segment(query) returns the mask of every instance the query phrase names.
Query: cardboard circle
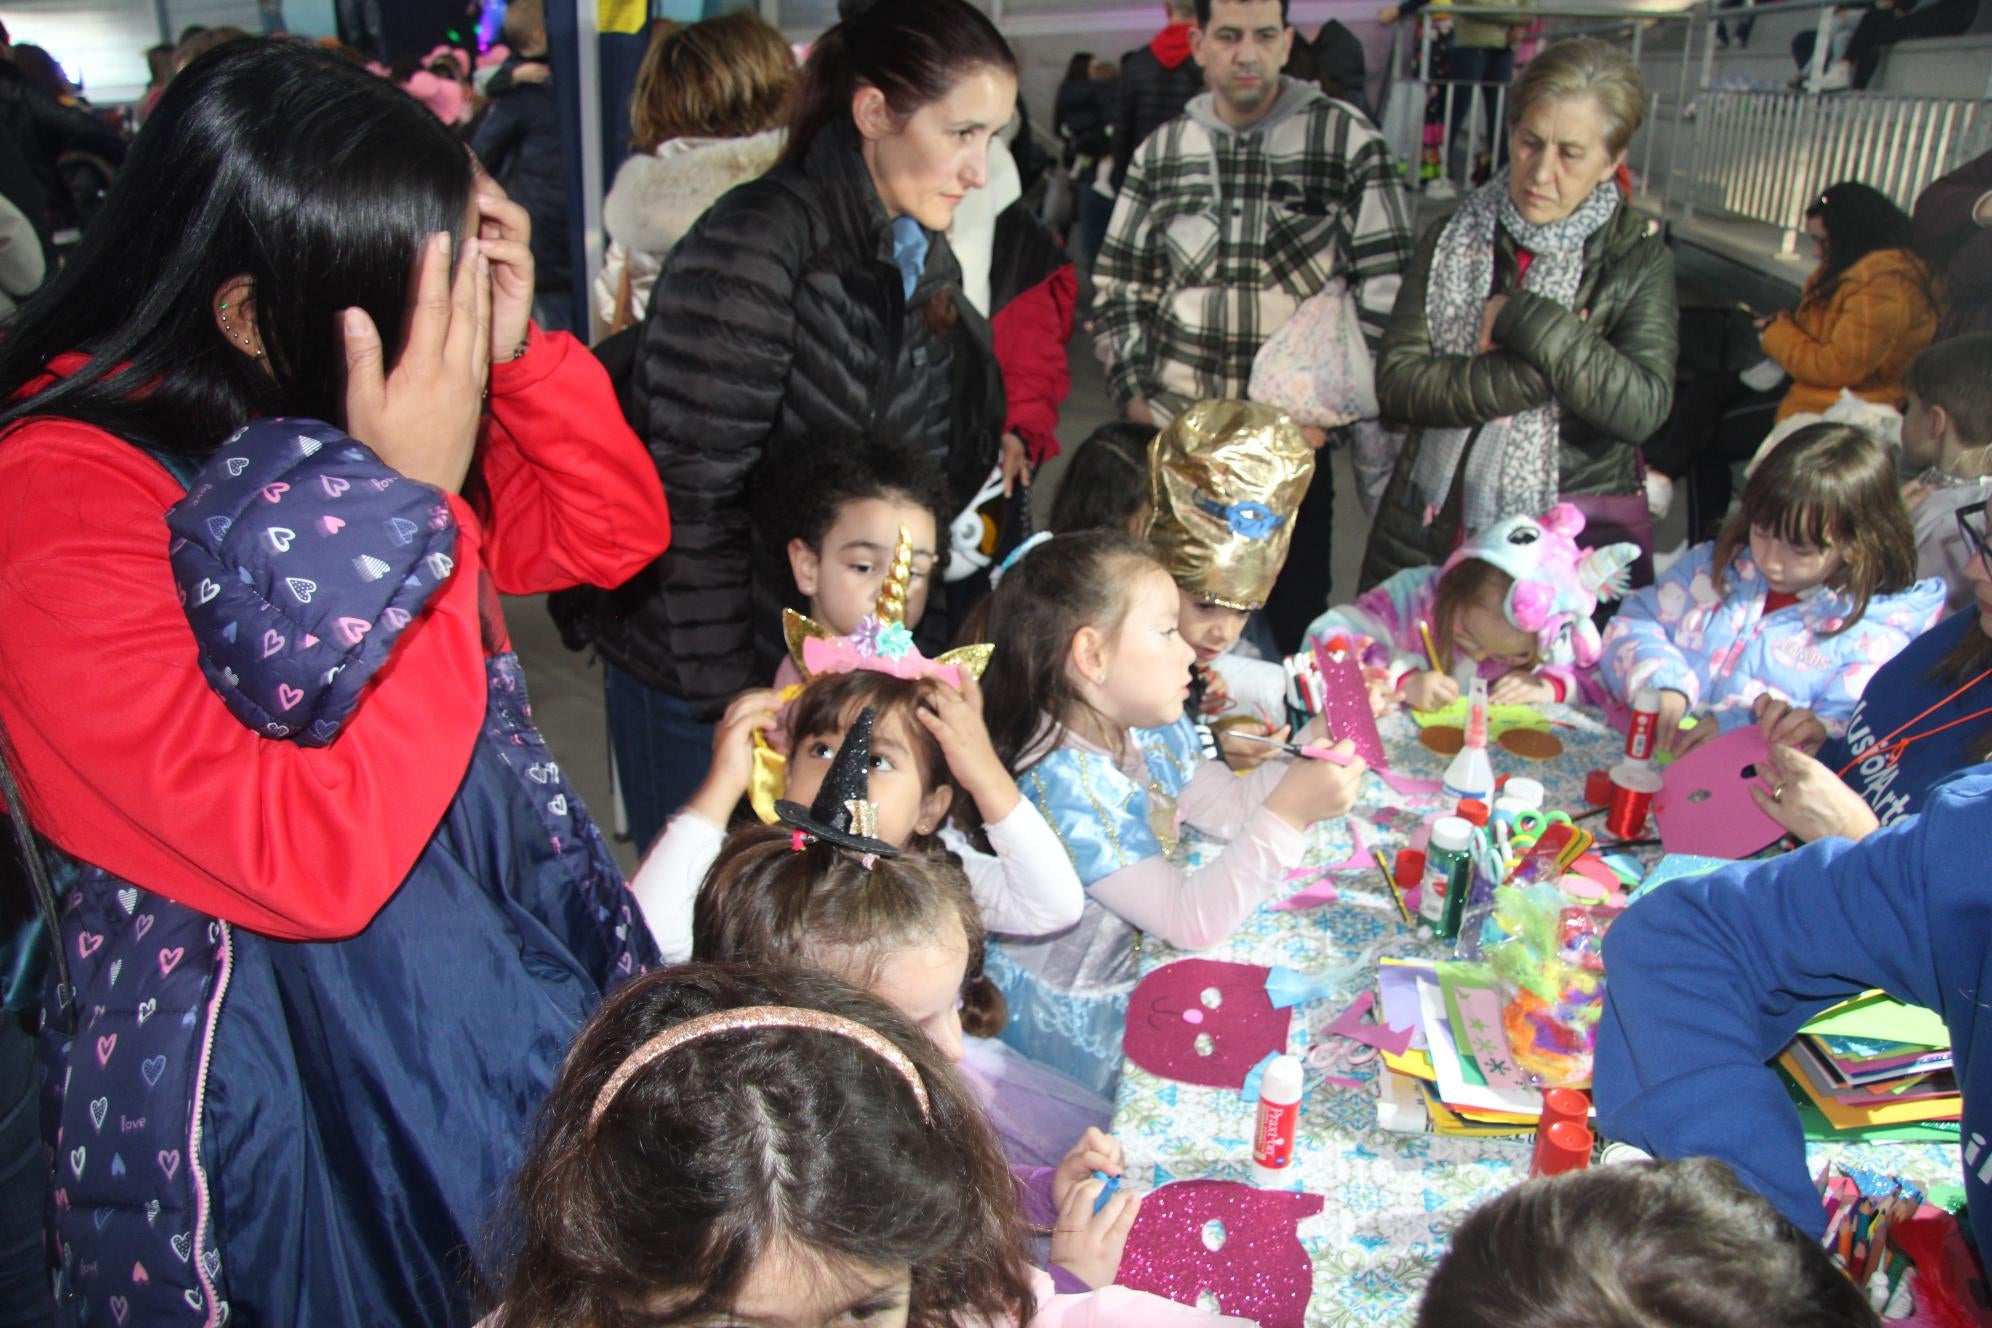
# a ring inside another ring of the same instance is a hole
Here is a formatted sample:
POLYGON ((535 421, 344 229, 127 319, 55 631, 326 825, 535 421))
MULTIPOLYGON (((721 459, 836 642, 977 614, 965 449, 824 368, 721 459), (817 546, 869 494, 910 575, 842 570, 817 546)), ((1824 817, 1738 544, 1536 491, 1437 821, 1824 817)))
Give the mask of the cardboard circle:
POLYGON ((1526 759, 1543 761, 1555 759, 1564 753, 1564 744, 1554 733, 1543 730, 1516 728, 1504 732, 1497 740, 1502 748, 1512 754, 1526 759))
POLYGON ((1437 725, 1421 728, 1418 740, 1425 748, 1441 756, 1455 756, 1464 746, 1465 737, 1464 730, 1459 727, 1437 725))

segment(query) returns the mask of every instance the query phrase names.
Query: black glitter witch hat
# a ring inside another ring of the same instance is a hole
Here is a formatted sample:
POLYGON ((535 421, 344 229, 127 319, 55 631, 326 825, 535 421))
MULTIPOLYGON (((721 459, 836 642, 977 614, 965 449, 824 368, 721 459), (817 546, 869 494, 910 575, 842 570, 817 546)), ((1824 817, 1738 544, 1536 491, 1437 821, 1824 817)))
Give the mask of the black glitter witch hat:
POLYGON ((811 807, 806 807, 785 798, 774 803, 777 816, 784 823, 816 839, 855 852, 886 858, 898 857, 901 850, 877 838, 877 807, 869 798, 870 743, 875 719, 874 710, 868 707, 861 711, 848 731, 811 807))

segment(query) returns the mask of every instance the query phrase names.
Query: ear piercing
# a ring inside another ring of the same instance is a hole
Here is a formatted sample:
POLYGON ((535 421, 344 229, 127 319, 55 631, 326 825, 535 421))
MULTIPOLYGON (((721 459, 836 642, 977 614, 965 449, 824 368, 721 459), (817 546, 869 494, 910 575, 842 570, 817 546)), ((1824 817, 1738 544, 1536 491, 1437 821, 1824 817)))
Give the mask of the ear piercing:
POLYGON ((226 302, 221 302, 218 307, 218 313, 224 334, 240 341, 244 347, 252 352, 254 358, 259 359, 264 358, 265 352, 261 349, 254 346, 253 340, 249 336, 233 332, 230 327, 226 313, 228 306, 226 302))

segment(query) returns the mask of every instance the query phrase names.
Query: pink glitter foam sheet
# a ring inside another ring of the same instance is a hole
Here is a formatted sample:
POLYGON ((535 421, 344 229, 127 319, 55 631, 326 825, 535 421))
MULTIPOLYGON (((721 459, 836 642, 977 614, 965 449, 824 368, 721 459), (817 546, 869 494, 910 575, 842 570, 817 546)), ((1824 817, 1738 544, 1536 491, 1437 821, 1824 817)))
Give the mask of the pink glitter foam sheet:
POLYGON ((1262 1328, 1302 1328, 1313 1285, 1313 1265, 1299 1238, 1298 1223, 1321 1212, 1326 1200, 1317 1194, 1263 1190, 1235 1182, 1191 1181, 1168 1184, 1145 1197, 1124 1252, 1116 1284, 1187 1304, 1200 1305, 1256 1322, 1262 1328))
POLYGON ((1193 958, 1162 966, 1143 978, 1130 996, 1123 1048, 1129 1061, 1160 1077, 1187 1084, 1235 1090, 1242 1086, 1248 1072, 1269 1054, 1286 1051, 1291 1012, 1273 1007, 1266 988, 1269 968, 1193 958))

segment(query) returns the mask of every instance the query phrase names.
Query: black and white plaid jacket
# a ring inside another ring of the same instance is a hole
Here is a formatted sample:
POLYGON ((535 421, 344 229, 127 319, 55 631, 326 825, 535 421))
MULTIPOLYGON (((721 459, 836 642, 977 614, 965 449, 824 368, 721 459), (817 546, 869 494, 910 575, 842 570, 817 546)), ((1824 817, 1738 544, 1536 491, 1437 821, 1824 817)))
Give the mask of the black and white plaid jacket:
POLYGON ((1266 119, 1242 132, 1220 124, 1208 92, 1151 135, 1136 152, 1095 267, 1101 329, 1112 350, 1109 386, 1118 403, 1167 392, 1193 400, 1245 397, 1254 357, 1266 339, 1334 275, 1349 283, 1373 354, 1413 249, 1407 198, 1384 139, 1353 111, 1305 84, 1284 79, 1280 99, 1266 119))

